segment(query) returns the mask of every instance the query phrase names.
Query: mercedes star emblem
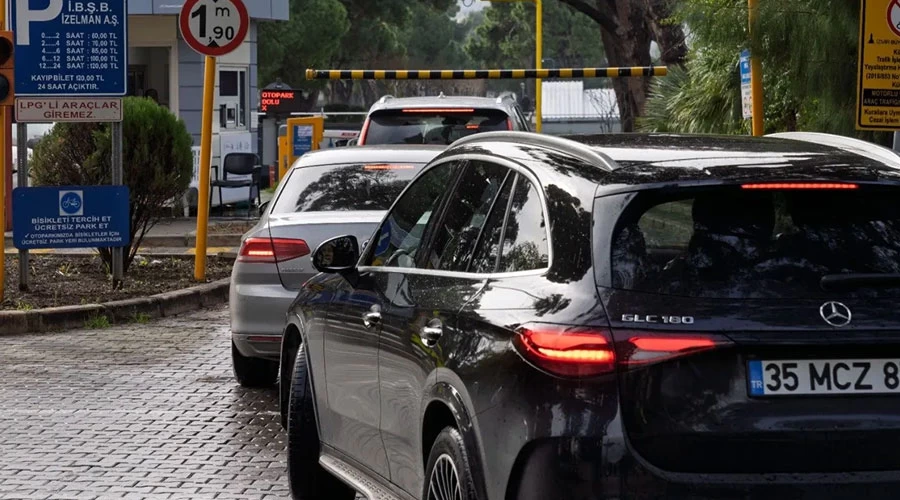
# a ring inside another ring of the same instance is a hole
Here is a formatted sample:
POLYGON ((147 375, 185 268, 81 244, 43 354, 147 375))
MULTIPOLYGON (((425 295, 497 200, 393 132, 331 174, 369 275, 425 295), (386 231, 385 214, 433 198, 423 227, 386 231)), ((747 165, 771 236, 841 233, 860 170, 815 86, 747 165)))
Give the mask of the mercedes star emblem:
POLYGON ((834 327, 838 327, 839 328, 847 325, 851 322, 852 316, 850 309, 842 303, 833 301, 831 302, 827 302, 820 307, 820 315, 825 322, 834 327))

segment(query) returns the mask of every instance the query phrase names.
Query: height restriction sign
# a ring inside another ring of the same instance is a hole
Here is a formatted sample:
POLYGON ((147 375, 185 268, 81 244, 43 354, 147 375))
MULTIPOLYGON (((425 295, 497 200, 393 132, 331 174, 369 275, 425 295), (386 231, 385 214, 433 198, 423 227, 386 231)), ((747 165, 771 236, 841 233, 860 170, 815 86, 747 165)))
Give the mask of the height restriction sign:
POLYGON ((180 16, 180 28, 186 43, 193 49, 203 55, 216 57, 225 55, 233 51, 241 45, 246 38, 249 28, 249 17, 248 12, 242 0, 187 0, 182 8, 180 16))
POLYGON ((861 0, 858 76, 857 109, 856 128, 862 130, 900 130, 900 0, 861 0))

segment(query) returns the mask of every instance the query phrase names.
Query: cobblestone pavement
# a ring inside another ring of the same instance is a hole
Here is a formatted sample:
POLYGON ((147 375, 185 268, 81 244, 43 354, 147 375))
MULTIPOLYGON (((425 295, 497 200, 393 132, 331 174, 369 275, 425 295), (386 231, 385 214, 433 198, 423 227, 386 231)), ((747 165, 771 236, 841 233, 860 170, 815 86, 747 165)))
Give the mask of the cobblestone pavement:
POLYGON ((0 498, 101 498, 278 499, 289 498, 284 463, 285 437, 279 425, 276 390, 247 390, 238 386, 231 375, 227 308, 218 308, 144 325, 117 326, 110 329, 0 338, 0 498))

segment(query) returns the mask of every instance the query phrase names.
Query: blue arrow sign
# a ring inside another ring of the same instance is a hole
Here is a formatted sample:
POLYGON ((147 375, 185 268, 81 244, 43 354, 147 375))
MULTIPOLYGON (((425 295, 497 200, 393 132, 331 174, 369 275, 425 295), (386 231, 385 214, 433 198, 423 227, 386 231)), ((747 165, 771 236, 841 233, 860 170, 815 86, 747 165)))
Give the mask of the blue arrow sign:
POLYGON ((53 96, 84 97, 121 96, 127 93, 128 49, 127 26, 127 0, 24 0, 10 1, 12 25, 15 35, 15 91, 18 96, 48 97, 53 96), (19 8, 24 2, 25 8, 19 8))

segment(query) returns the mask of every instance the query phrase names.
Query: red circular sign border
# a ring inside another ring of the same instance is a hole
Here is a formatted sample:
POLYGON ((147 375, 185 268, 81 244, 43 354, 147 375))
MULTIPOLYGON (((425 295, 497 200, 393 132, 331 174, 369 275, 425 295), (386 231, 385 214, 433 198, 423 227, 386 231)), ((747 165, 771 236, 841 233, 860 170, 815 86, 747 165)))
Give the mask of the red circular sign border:
POLYGON ((887 14, 887 23, 892 32, 900 38, 900 29, 893 25, 891 21, 891 11, 895 4, 900 6, 900 2, 897 0, 893 0, 888 3, 887 14))
POLYGON ((240 22, 238 32, 234 40, 225 46, 214 48, 204 45, 197 40, 190 31, 190 11, 202 0, 187 0, 183 6, 179 18, 179 23, 183 38, 186 44, 195 51, 203 55, 217 57, 226 55, 237 49, 246 39, 249 29, 249 14, 242 0, 227 0, 235 7, 238 12, 240 22))

